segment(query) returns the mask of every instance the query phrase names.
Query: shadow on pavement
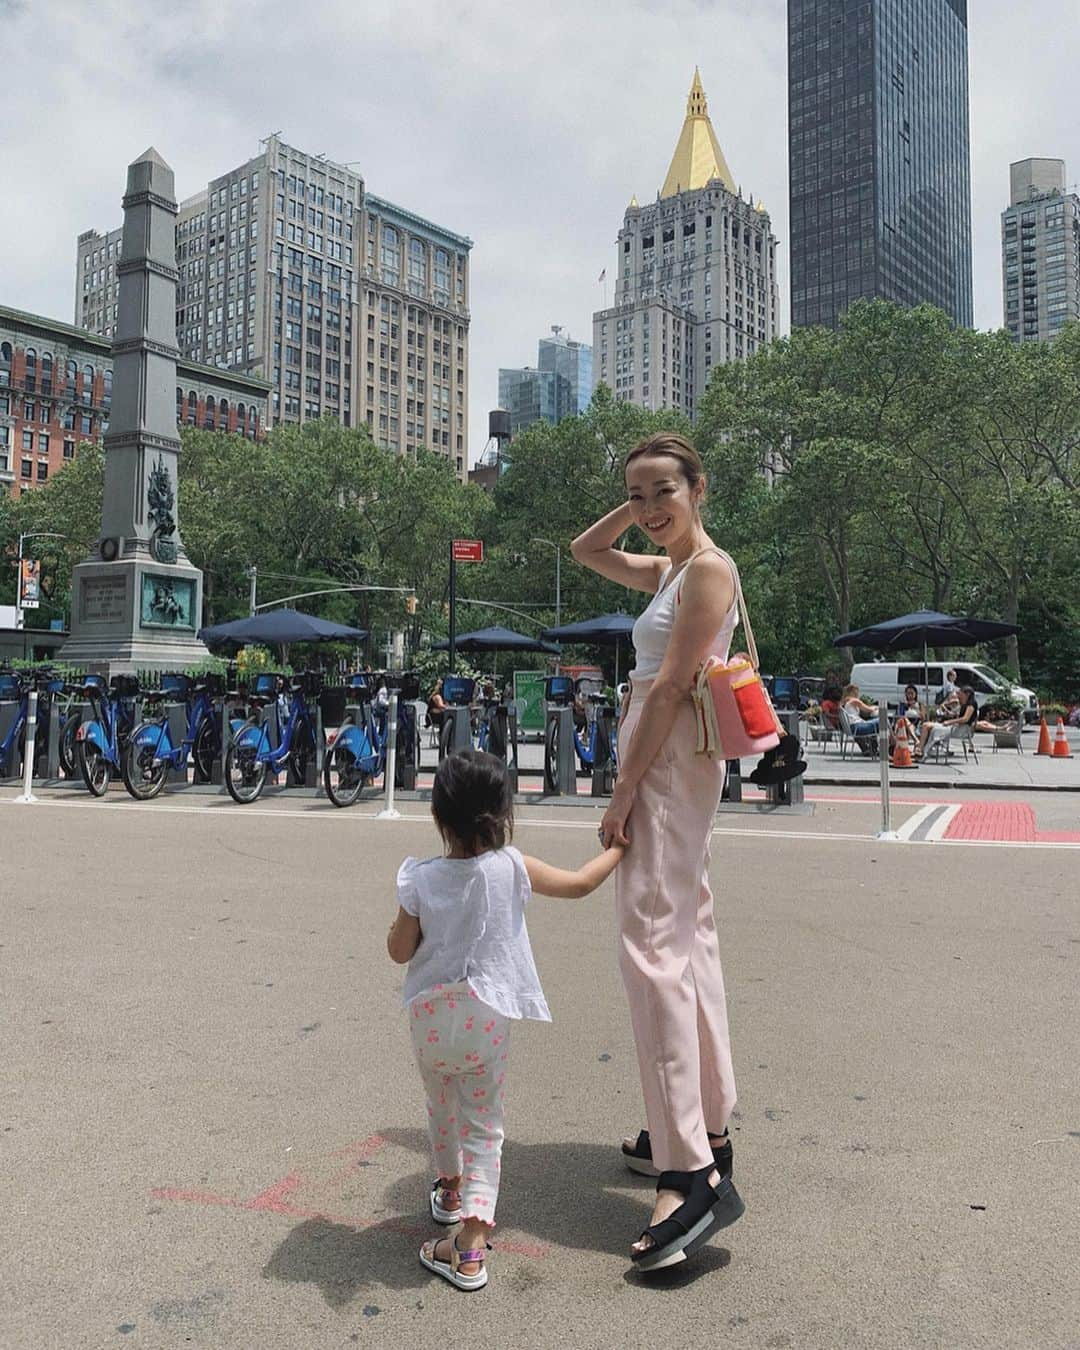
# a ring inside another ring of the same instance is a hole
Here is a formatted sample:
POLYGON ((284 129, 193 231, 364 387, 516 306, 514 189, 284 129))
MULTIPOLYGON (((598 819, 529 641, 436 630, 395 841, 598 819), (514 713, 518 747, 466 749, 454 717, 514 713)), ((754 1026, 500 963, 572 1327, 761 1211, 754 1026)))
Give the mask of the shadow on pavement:
MULTIPOLYGON (((499 1224, 544 1242, 572 1249, 624 1255, 649 1219, 653 1192, 621 1167, 611 1146, 579 1143, 524 1144, 508 1138, 503 1147, 502 1184, 499 1203, 499 1224), (622 1186, 640 1190, 640 1198, 606 1188, 622 1186)), ((429 1142, 423 1130, 389 1129, 379 1132, 389 1142, 417 1153, 425 1160, 423 1171, 399 1177, 383 1192, 386 1205, 401 1213, 426 1215, 426 1208, 417 1208, 430 1186, 429 1142)))
POLYGON ((632 1286, 658 1291, 682 1289, 694 1283, 699 1279, 717 1270, 727 1268, 733 1256, 728 1248, 706 1246, 682 1263, 651 1274, 631 1268, 624 1273, 624 1281, 632 1286))
POLYGON ((272 1255, 262 1271, 264 1277, 288 1283, 311 1283, 317 1285, 329 1306, 340 1308, 348 1304, 362 1291, 378 1286, 400 1289, 419 1288, 430 1283, 430 1277, 416 1259, 420 1241, 413 1231, 413 1225, 394 1220, 361 1229, 322 1219, 309 1219, 294 1227, 272 1255))
MULTIPOLYGON (((527 1144, 507 1140, 503 1153, 503 1184, 499 1208, 500 1226, 556 1247, 606 1254, 629 1261, 629 1247, 650 1219, 653 1185, 624 1171, 612 1146, 579 1143, 527 1144)), ((263 1276, 287 1282, 316 1284, 331 1307, 341 1307, 372 1287, 406 1289, 426 1287, 432 1278, 416 1260, 420 1242, 445 1231, 431 1221, 426 1202, 431 1176, 427 1135, 421 1130, 392 1128, 378 1132, 385 1142, 421 1156, 426 1162, 420 1170, 398 1174, 379 1190, 378 1209, 396 1216, 361 1228, 319 1218, 306 1220, 292 1229, 264 1267, 263 1276)), ((724 1247, 706 1247, 684 1264, 650 1276, 628 1268, 623 1278, 631 1285, 660 1290, 680 1289, 731 1263, 731 1252, 724 1247)), ((365 1179, 374 1177, 375 1168, 365 1171, 365 1179)))

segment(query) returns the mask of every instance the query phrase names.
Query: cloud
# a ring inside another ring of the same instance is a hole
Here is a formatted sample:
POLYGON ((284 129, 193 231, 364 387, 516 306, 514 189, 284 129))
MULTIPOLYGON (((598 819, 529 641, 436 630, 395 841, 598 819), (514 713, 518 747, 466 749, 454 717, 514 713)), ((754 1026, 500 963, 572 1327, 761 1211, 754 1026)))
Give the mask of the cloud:
MULTIPOLYGON (((678 135, 694 65, 699 65, 716 131, 737 182, 768 206, 779 239, 783 312, 787 312, 786 6, 783 0, 552 0, 531 9, 489 0, 407 0, 381 7, 348 0, 153 0, 38 0, 34 7, 0 0, 6 45, 20 55, 6 70, 5 128, 0 150, 6 229, 0 260, 0 301, 67 320, 73 314, 75 235, 118 223, 127 162, 151 143, 175 168, 178 194, 189 197, 215 175, 257 154, 259 138, 278 129, 290 144, 355 163, 370 190, 473 238, 470 443, 474 457, 482 447, 500 366, 535 364, 537 340, 556 322, 589 341, 601 268, 615 274, 614 242, 628 198, 650 199, 662 182, 678 135)), ((1017 27, 1011 2, 980 0, 971 15, 973 191, 977 323, 996 327, 1001 315, 998 216, 1007 199, 1009 161, 1035 154, 1064 157, 1080 180, 1080 140, 1072 89, 1080 20, 1074 0, 1041 0, 1039 22, 1017 27)))

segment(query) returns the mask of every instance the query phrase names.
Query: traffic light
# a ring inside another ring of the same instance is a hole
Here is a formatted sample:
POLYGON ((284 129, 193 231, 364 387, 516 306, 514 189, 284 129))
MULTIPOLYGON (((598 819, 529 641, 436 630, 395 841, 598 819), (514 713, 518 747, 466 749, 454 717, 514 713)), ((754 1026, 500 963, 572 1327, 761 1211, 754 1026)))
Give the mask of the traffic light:
POLYGON ((415 615, 417 611, 417 597, 413 594, 406 595, 406 611, 408 615, 415 615))

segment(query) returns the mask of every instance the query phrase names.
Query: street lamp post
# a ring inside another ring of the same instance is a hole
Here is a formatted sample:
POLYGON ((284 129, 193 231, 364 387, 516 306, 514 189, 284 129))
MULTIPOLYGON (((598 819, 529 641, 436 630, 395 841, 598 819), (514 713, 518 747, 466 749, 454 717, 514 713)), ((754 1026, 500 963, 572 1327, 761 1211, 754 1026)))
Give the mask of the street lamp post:
POLYGON ((36 538, 51 538, 64 539, 68 537, 58 532, 40 531, 36 532, 23 532, 18 535, 18 550, 16 596, 16 627, 24 633, 23 655, 25 660, 27 647, 25 632, 25 623, 22 602, 22 566, 24 555, 24 540, 36 538))
MULTIPOLYGON (((533 537, 529 542, 543 544, 553 548, 555 552, 556 566, 555 626, 556 628, 560 626, 561 616, 561 547, 558 543, 542 537, 533 537)), ((556 666, 556 674, 560 668, 560 663, 557 659, 556 666)))

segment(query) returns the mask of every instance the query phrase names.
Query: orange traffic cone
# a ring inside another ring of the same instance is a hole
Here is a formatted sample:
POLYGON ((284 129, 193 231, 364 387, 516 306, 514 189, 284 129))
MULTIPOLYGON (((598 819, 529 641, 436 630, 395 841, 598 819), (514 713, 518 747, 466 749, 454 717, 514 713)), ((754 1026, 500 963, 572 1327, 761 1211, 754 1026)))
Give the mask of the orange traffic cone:
POLYGON ((1053 752, 1049 731, 1045 717, 1042 717, 1040 724, 1039 737, 1036 751, 1036 755, 1052 756, 1053 752))
POLYGON ((913 761, 908 736, 908 723, 906 718, 900 718, 897 723, 896 730, 896 737, 893 754, 889 765, 895 769, 911 769, 916 767, 913 761))
POLYGON ((1059 758, 1071 758, 1073 754, 1070 750, 1063 719, 1059 718, 1057 722, 1057 727, 1052 752, 1052 757, 1059 758))

